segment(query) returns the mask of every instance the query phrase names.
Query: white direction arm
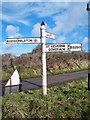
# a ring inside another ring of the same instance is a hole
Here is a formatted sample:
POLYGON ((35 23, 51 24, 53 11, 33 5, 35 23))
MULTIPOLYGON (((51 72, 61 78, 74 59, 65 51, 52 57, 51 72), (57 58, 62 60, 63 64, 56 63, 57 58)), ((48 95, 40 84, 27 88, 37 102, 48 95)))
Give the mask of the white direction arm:
POLYGON ((45 51, 48 52, 67 52, 78 51, 82 51, 82 44, 58 44, 54 43, 56 44, 52 43, 54 44, 46 44, 46 46, 45 51))
POLYGON ((40 38, 7 38, 6 41, 7 44, 36 44, 41 43, 41 42, 40 38))

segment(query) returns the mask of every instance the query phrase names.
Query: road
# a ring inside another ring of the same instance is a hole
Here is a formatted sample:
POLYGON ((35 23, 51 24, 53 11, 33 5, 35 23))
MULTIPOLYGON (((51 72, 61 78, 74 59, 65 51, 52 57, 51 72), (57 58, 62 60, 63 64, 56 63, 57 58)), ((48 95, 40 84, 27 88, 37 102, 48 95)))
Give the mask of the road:
MULTIPOLYGON (((88 76, 88 70, 84 70, 84 71, 75 72, 71 73, 67 73, 58 75, 53 75, 47 76, 47 83, 48 87, 61 84, 66 82, 70 82, 74 80, 75 82, 75 80, 79 80, 85 78, 89 77, 88 76)), ((23 80, 22 83, 22 91, 30 90, 34 89, 38 89, 42 87, 42 78, 40 77, 35 77, 37 78, 32 78, 23 80)), ((2 85, 3 86, 5 86, 6 82, 5 81, 2 85)), ((0 90, 0 96, 1 94, 1 88, 0 90)), ((1 86, 1 83, 0 85, 1 86)))

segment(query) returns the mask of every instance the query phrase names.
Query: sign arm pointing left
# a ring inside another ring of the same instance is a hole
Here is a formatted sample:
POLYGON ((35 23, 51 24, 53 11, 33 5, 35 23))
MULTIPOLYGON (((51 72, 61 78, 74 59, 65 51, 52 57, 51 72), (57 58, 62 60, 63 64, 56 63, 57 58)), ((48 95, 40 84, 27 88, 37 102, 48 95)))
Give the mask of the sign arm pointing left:
POLYGON ((41 43, 41 41, 39 37, 35 38, 7 38, 6 41, 7 44, 36 44, 41 43))

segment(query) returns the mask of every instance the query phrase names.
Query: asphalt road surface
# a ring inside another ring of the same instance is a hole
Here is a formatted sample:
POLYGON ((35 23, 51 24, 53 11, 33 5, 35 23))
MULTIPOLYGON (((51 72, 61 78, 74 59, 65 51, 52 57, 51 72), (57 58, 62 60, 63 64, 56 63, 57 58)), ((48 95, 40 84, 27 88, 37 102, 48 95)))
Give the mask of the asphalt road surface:
MULTIPOLYGON (((47 85, 48 87, 61 84, 67 82, 69 82, 77 80, 83 79, 88 77, 88 70, 84 70, 84 71, 75 72, 71 73, 67 73, 58 75, 53 75, 47 76, 47 85)), ((40 77, 35 77, 37 78, 33 78, 22 80, 22 91, 30 90, 34 89, 38 89, 42 87, 42 78, 40 77)), ((0 82, 0 97, 2 94, 2 88, 1 90, 2 86, 4 89, 4 87, 6 83, 7 82, 3 82, 2 85, 0 82)))

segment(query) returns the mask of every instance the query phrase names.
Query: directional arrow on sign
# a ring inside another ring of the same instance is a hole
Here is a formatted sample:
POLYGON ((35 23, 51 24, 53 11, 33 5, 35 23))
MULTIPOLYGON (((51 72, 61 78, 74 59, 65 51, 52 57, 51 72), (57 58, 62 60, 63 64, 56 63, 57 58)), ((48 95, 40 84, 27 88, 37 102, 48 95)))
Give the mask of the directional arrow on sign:
POLYGON ((6 41, 7 44, 36 44, 41 43, 41 42, 40 38, 7 38, 6 41))

